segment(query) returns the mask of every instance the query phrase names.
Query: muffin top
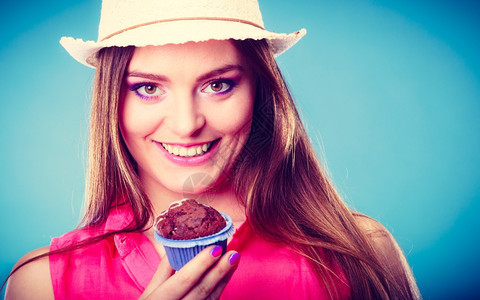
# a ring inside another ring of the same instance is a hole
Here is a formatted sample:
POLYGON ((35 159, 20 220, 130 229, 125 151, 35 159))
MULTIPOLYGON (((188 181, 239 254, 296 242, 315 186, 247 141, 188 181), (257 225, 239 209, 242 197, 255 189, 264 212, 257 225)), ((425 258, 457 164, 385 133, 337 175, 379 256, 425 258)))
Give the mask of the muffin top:
POLYGON ((155 223, 155 229, 158 234, 168 239, 185 240, 208 236, 216 233, 222 230, 226 225, 225 219, 218 211, 211 207, 200 203, 193 199, 186 199, 172 203, 169 208, 158 216, 155 223))

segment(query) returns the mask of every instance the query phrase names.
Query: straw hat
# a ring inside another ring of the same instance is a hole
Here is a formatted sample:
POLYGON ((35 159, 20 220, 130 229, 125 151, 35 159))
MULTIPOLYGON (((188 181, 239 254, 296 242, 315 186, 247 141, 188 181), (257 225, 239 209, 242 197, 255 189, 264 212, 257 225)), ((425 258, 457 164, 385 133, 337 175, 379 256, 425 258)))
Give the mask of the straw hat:
POLYGON ((179 44, 191 41, 198 42, 213 39, 219 40, 234 39, 242 40, 247 39, 266 39, 270 44, 275 55, 279 55, 292 46, 307 33, 305 28, 290 34, 270 32, 265 29, 257 0, 103 0, 97 41, 85 41, 68 37, 62 37, 60 43, 67 50, 71 56, 81 63, 91 67, 95 67, 96 53, 104 47, 133 45, 137 46, 179 44))

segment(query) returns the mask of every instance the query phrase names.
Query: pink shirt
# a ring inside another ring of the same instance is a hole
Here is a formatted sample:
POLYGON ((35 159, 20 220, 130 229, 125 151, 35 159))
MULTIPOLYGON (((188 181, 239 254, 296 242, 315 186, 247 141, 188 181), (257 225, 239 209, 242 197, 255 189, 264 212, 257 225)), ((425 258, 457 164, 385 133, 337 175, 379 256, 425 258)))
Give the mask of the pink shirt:
MULTIPOLYGON (((55 299, 137 299, 149 283, 161 259, 150 241, 144 234, 134 232, 117 234, 95 244, 62 254, 50 256, 50 270, 55 299)), ((237 229, 228 245, 228 249, 240 252, 241 258, 239 266, 222 294, 222 299, 328 299, 326 292, 318 282, 306 259, 285 246, 268 242, 254 233, 247 221, 237 229)), ((132 213, 128 206, 122 206, 112 210, 105 224, 100 228, 86 228, 70 232, 52 240, 50 249, 54 250, 59 248, 105 232, 124 228, 132 219, 132 213)), ((344 288, 346 296, 349 291, 344 288)))

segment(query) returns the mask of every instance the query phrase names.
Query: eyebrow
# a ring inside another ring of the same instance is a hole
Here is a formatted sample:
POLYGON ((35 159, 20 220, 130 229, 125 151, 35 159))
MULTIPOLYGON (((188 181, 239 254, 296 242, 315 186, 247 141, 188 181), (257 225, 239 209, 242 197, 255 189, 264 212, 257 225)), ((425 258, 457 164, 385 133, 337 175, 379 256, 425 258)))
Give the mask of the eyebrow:
POLYGON ((222 67, 211 71, 197 78, 197 82, 199 81, 203 81, 212 77, 220 76, 221 75, 230 71, 235 70, 243 72, 244 70, 244 68, 240 65, 226 65, 222 67))
POLYGON ((154 81, 169 81, 169 79, 165 76, 156 74, 148 73, 134 71, 132 72, 128 72, 126 76, 127 77, 135 77, 142 78, 154 81))
MULTIPOLYGON (((206 80, 212 77, 216 77, 233 70, 237 70, 243 72, 244 68, 240 65, 231 65, 229 64, 216 69, 215 69, 200 76, 196 79, 197 82, 206 80)), ((168 77, 163 75, 158 74, 139 72, 137 71, 127 72, 127 77, 137 77, 155 81, 159 81, 168 82, 170 81, 168 77)))

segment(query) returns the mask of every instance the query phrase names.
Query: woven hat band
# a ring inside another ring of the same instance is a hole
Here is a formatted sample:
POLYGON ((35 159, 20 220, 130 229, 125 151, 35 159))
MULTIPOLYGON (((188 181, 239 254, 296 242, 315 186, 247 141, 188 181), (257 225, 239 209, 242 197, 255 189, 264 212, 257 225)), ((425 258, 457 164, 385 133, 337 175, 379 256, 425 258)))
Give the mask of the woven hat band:
POLYGON ((103 0, 98 35, 98 41, 104 40, 108 37, 129 28, 135 28, 144 24, 151 24, 167 22, 171 20, 181 19, 194 20, 198 18, 208 20, 211 18, 230 19, 238 20, 255 24, 263 28, 263 22, 259 6, 257 0, 153 0, 103 0))
POLYGON ((172 22, 185 21, 192 21, 196 20, 201 21, 203 20, 208 21, 217 21, 236 22, 245 24, 253 26, 263 30, 265 29, 264 27, 252 22, 245 20, 233 18, 208 17, 193 17, 189 18, 176 18, 153 21, 128 27, 113 33, 101 39, 101 41, 105 41, 112 37, 125 32, 131 30, 145 26, 157 24, 162 23, 172 22))

